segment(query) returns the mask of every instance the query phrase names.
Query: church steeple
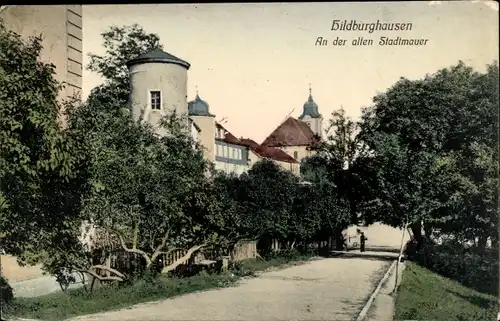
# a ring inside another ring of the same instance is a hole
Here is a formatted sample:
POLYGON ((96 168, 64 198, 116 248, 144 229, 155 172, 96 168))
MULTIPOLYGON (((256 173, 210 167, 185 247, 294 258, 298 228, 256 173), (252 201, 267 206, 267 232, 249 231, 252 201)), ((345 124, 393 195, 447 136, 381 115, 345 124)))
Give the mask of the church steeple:
POLYGON ((208 116, 213 117, 209 110, 209 105, 207 102, 200 98, 198 90, 198 88, 196 85, 196 94, 195 99, 189 102, 188 103, 188 112, 189 116, 208 116))
POLYGON ((302 120, 304 117, 309 116, 312 118, 321 118, 321 114, 319 113, 318 106, 314 101, 312 95, 312 91, 311 84, 309 84, 309 96, 307 101, 303 106, 303 111, 300 117, 298 118, 302 120))

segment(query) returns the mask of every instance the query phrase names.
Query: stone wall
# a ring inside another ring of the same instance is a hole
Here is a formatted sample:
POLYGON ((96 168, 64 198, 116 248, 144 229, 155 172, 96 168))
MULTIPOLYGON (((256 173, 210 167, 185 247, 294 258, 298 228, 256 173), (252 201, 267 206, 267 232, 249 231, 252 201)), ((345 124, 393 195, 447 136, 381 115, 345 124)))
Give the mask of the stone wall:
POLYGON ((42 36, 43 42, 43 49, 41 55, 42 61, 55 64, 56 69, 56 79, 66 85, 65 89, 61 94, 62 99, 81 93, 82 85, 83 44, 82 17, 82 5, 10 5, 1 8, 0 17, 6 27, 26 39, 35 36, 42 36))

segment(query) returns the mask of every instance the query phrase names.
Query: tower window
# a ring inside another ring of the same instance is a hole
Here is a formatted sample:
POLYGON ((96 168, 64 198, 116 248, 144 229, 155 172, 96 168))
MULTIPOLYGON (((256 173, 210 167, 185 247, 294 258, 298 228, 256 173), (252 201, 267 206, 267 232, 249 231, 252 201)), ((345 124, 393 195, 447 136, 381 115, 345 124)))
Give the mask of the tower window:
POLYGON ((150 97, 151 109, 156 110, 160 110, 161 108, 161 92, 159 91, 150 91, 150 97))
POLYGON ((311 123, 309 122, 307 122, 307 124, 310 128, 311 127, 311 123))
POLYGON ((299 158, 298 157, 298 152, 296 151, 294 151, 294 155, 293 153, 295 159, 299 158))

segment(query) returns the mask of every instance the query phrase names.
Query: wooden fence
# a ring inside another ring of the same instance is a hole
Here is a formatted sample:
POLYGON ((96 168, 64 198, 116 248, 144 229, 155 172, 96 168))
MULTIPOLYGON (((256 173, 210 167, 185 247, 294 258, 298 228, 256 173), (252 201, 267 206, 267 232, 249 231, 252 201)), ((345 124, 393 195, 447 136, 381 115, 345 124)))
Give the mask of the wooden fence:
MULTIPOLYGON (((187 260, 181 263, 180 265, 185 265, 195 263, 201 260, 210 260, 215 261, 224 256, 229 256, 233 262, 257 257, 256 240, 239 244, 230 253, 228 250, 220 249, 210 249, 212 248, 203 249, 194 254, 187 260)), ((124 251, 120 249, 113 251, 113 252, 108 260, 105 264, 113 268, 120 270, 130 270, 143 259, 137 254, 124 251)), ((165 267, 170 265, 177 261, 187 254, 188 250, 186 249, 181 249, 162 255, 160 261, 160 267, 165 267)))

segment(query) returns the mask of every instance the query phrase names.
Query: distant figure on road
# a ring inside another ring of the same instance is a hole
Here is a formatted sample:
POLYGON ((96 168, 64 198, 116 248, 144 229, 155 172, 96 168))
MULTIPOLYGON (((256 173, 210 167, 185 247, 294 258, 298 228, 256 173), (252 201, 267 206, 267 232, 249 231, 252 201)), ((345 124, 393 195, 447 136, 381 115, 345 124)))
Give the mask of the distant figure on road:
POLYGON ((364 232, 360 232, 360 252, 364 252, 365 250, 365 241, 369 239, 364 235, 364 232))

